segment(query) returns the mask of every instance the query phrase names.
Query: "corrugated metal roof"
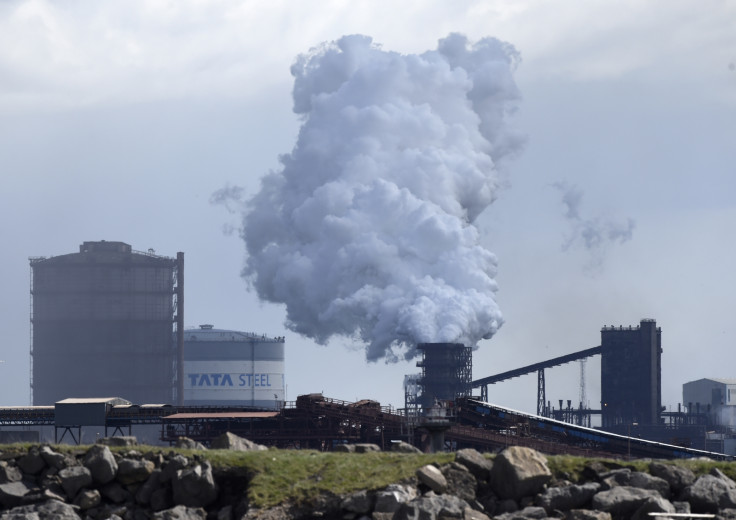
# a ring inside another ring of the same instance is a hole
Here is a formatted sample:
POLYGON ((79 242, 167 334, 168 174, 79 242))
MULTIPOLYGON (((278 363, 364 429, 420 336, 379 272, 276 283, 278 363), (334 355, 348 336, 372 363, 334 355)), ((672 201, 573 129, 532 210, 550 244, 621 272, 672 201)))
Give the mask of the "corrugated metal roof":
POLYGON ((274 412, 226 412, 204 413, 180 413, 169 415, 163 418, 163 420, 200 419, 215 419, 219 418, 224 419, 235 418, 270 418, 278 416, 279 412, 272 411, 274 412))
POLYGON ((69 398, 56 402, 56 404, 88 404, 103 403, 115 405, 129 405, 133 403, 118 397, 101 397, 99 398, 69 398))

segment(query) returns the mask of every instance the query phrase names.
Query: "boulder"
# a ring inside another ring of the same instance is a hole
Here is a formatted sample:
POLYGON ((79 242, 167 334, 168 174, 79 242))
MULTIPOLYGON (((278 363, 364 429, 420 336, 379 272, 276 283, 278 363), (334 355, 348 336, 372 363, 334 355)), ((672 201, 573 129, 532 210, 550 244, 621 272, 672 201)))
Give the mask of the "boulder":
POLYGON ((130 492, 118 482, 113 481, 100 488, 100 491, 102 495, 106 500, 115 504, 121 504, 130 501, 132 497, 130 492))
POLYGON ((430 465, 426 465, 416 470, 416 475, 420 483, 424 484, 436 493, 443 493, 447 488, 447 480, 440 470, 436 466, 430 465))
POLYGON ((176 447, 181 449, 200 450, 207 450, 206 446, 199 442, 184 436, 179 436, 176 442, 176 447))
POLYGON ((28 505, 18 506, 0 514, 0 520, 18 520, 22 519, 33 520, 43 520, 47 519, 60 520, 80 520, 80 516, 78 515, 74 506, 55 500, 49 500, 44 502, 28 505))
POLYGON ((191 468, 182 469, 177 471, 176 476, 172 481, 172 486, 174 503, 192 507, 205 507, 213 502, 217 497, 217 488, 213 476, 211 466, 209 462, 197 464, 191 468))
POLYGON ((470 503, 475 500, 478 485, 476 479, 465 466, 457 463, 452 463, 451 465, 445 466, 440 470, 445 477, 447 484, 445 493, 454 495, 470 503))
POLYGON ((73 464, 73 460, 71 460, 64 455, 53 450, 48 446, 42 446, 39 451, 40 455, 48 466, 55 468, 58 470, 64 469, 71 464, 73 464))
POLYGON ((101 438, 97 440, 97 444, 100 444, 113 447, 125 447, 134 446, 138 444, 136 436, 113 436, 111 437, 107 437, 101 438))
POLYGON ((403 441, 392 443, 391 448, 391 452, 406 453, 423 453, 420 449, 408 443, 403 441))
POLYGON ((659 462, 652 462, 649 466, 649 470, 651 475, 664 479, 669 485, 672 492, 676 495, 682 492, 688 486, 694 483, 696 476, 690 469, 672 464, 666 464, 659 462))
POLYGON ((659 497, 652 497, 648 499, 639 507, 631 518, 631 520, 649 520, 653 518, 648 513, 675 513, 676 511, 675 507, 667 500, 661 496, 659 497))
POLYGON ((375 501, 374 512, 385 513, 393 513, 399 510, 402 504, 406 504, 417 497, 417 490, 413 487, 404 486, 397 484, 391 484, 384 489, 376 493, 375 501))
POLYGON ((158 469, 155 469, 146 481, 138 489, 135 494, 135 499, 138 504, 145 505, 149 504, 153 493, 162 486, 162 471, 158 469))
POLYGON ((605 511, 610 513, 615 517, 629 517, 649 499, 659 497, 658 493, 651 490, 646 490, 625 486, 618 486, 608 490, 599 492, 592 498, 592 508, 596 510, 605 511))
POLYGON ((110 449, 105 445, 98 444, 90 447, 85 456, 83 464, 90 472, 94 482, 98 484, 105 484, 112 481, 115 477, 118 469, 118 465, 110 449))
POLYGON ((21 481, 23 477, 22 472, 19 468, 15 466, 11 466, 5 461, 0 461, 0 484, 12 482, 16 482, 21 481))
POLYGON ((514 512, 509 512, 494 516, 494 520, 516 520, 539 519, 543 519, 547 518, 546 512, 543 508, 539 507, 530 506, 514 512))
POLYGON ((29 449, 28 453, 18 459, 17 464, 23 473, 30 475, 35 475, 42 472, 41 471, 47 466, 37 447, 34 446, 29 449))
POLYGON ((265 446, 257 444, 247 439, 239 437, 229 432, 226 432, 212 441, 211 446, 212 449, 222 449, 236 451, 263 451, 269 449, 265 446))
POLYGON ((584 509, 590 502, 595 494, 599 491, 601 487, 599 483, 587 483, 580 485, 574 485, 548 488, 545 492, 536 496, 535 501, 536 505, 542 507, 549 513, 555 510, 565 511, 575 509, 584 509))
POLYGON ((464 509, 463 516, 464 520, 490 520, 489 516, 483 513, 469 507, 464 509))
POLYGON ((345 511, 363 515, 370 513, 373 507, 373 498, 365 489, 351 494, 344 498, 341 503, 340 508, 345 511))
POLYGON ((727 480, 711 475, 702 475, 692 484, 685 488, 680 497, 683 500, 689 502, 694 513, 714 513, 718 512, 719 508, 732 508, 736 507, 736 489, 732 484, 733 481, 727 480))
POLYGON ((429 494, 420 497, 403 506, 394 518, 401 519, 462 519, 464 511, 471 506, 465 501, 457 497, 450 495, 441 495, 429 494))
POLYGON ((69 499, 74 499, 80 489, 87 487, 92 485, 93 481, 90 471, 85 466, 69 466, 59 471, 58 476, 60 480, 60 484, 69 499))
POLYGON ((154 463, 148 460, 125 458, 118 463, 117 475, 116 476, 117 481, 124 485, 128 485, 143 482, 151 475, 155 468, 154 463))
POLYGON ((464 449, 456 451, 455 461, 468 468, 468 469, 479 481, 487 481, 490 479, 490 475, 493 464, 491 460, 487 459, 484 455, 473 449, 464 449))
POLYGON ((153 514, 152 520, 206 520, 207 516, 206 512, 201 508, 185 507, 187 506, 179 505, 178 506, 162 511, 153 514))
POLYGON ((4 508, 13 507, 19 505, 25 496, 33 489, 23 481, 18 481, 16 482, 11 482, 0 484, 0 505, 4 508))
POLYGON ((601 511, 578 509, 577 510, 573 509, 574 510, 567 511, 565 515, 565 520, 612 520, 611 514, 607 512, 601 511))
POLYGON ((74 505, 78 506, 81 510, 85 510, 93 508, 98 506, 101 502, 101 495, 99 491, 95 489, 96 490, 84 490, 79 493, 76 497, 74 501, 74 505))
POLYGON ((529 448, 513 446, 506 449, 496 456, 491 472, 491 487, 500 498, 518 500, 525 496, 532 496, 542 491, 545 485, 551 480, 552 476, 547 466, 546 458, 535 450, 529 448))
POLYGON ((361 453, 380 452, 381 450, 380 446, 370 443, 356 443, 355 446, 355 453, 361 453))
POLYGON ((163 466, 161 478, 162 482, 167 482, 173 479, 178 471, 187 467, 189 463, 187 458, 179 454, 175 454, 174 456, 169 458, 168 460, 163 466))

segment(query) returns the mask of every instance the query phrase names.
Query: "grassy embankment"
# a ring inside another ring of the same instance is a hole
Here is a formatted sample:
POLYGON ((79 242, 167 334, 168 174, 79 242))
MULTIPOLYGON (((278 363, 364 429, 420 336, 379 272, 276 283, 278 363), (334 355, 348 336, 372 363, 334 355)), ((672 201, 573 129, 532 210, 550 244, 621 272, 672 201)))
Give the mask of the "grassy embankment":
MULTIPOLYGON (((259 452, 235 452, 223 450, 198 451, 194 450, 172 450, 167 448, 136 446, 136 451, 158 453, 178 452, 187 457, 199 457, 210 461, 214 467, 249 476, 248 492, 250 503, 258 507, 269 507, 285 502, 298 503, 308 501, 325 492, 340 494, 366 489, 378 489, 414 475, 417 468, 429 463, 443 464, 454 460, 454 453, 427 454, 368 453, 364 454, 326 453, 307 450, 271 450, 259 452)), ((624 461, 564 456, 550 456, 547 461, 551 471, 556 477, 579 482, 584 466, 593 460, 597 460, 610 467, 628 467, 633 470, 648 471, 649 460, 624 461)), ((690 468, 697 474, 703 474, 716 467, 736 481, 736 464, 701 460, 669 461, 690 468)), ((14 453, 27 451, 29 445, 0 445, 0 459, 7 459, 14 453)), ((61 445, 52 447, 56 450, 74 454, 83 454, 88 447, 61 445)), ((111 448, 115 452, 124 453, 131 448, 111 448)))

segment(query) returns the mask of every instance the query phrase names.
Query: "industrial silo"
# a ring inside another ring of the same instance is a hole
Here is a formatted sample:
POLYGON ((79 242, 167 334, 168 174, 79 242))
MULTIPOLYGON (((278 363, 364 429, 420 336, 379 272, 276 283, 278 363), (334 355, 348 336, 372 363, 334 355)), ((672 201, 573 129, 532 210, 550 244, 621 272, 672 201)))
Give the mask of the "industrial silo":
POLYGON ((255 407, 273 409, 279 408, 285 399, 284 360, 285 337, 270 337, 260 334, 215 328, 211 325, 201 325, 196 329, 186 329, 184 335, 184 405, 209 406, 218 405, 255 407))
POLYGON ((135 403, 176 403, 180 395, 181 365, 180 358, 183 328, 183 253, 178 253, 176 258, 158 256, 151 250, 144 252, 133 251, 130 245, 120 242, 83 242, 78 253, 49 257, 31 258, 31 387, 34 405, 49 405, 68 397, 120 397, 135 403))

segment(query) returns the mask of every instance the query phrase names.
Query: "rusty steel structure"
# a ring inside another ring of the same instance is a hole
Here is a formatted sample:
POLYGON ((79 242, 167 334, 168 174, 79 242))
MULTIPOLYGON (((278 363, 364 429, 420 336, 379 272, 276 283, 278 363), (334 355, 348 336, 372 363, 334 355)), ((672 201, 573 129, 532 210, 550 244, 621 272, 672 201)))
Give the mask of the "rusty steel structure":
MULTIPOLYGON (((408 429, 406 418, 403 412, 367 399, 353 403, 324 397, 320 394, 308 394, 284 405, 280 411, 250 409, 243 407, 192 407, 153 405, 116 405, 109 410, 104 421, 105 433, 123 434, 136 425, 160 425, 161 441, 173 444, 183 435, 207 445, 226 431, 261 444, 285 448, 331 451, 346 443, 373 443, 387 451, 395 441, 406 441, 427 451, 433 441, 430 429, 419 424, 415 429, 408 429)), ((443 449, 475 448, 480 451, 497 451, 511 445, 526 446, 548 454, 572 454, 584 456, 680 458, 702 456, 724 460, 733 460, 731 456, 636 438, 624 436, 561 422, 492 405, 471 397, 463 397, 445 405, 447 428, 443 431, 443 449)), ((49 407, 31 407, 22 409, 0 409, 0 427, 49 424, 52 412, 49 407)), ((59 427, 56 417, 53 426, 59 427)), ((67 423, 67 429, 75 426, 67 423)))

